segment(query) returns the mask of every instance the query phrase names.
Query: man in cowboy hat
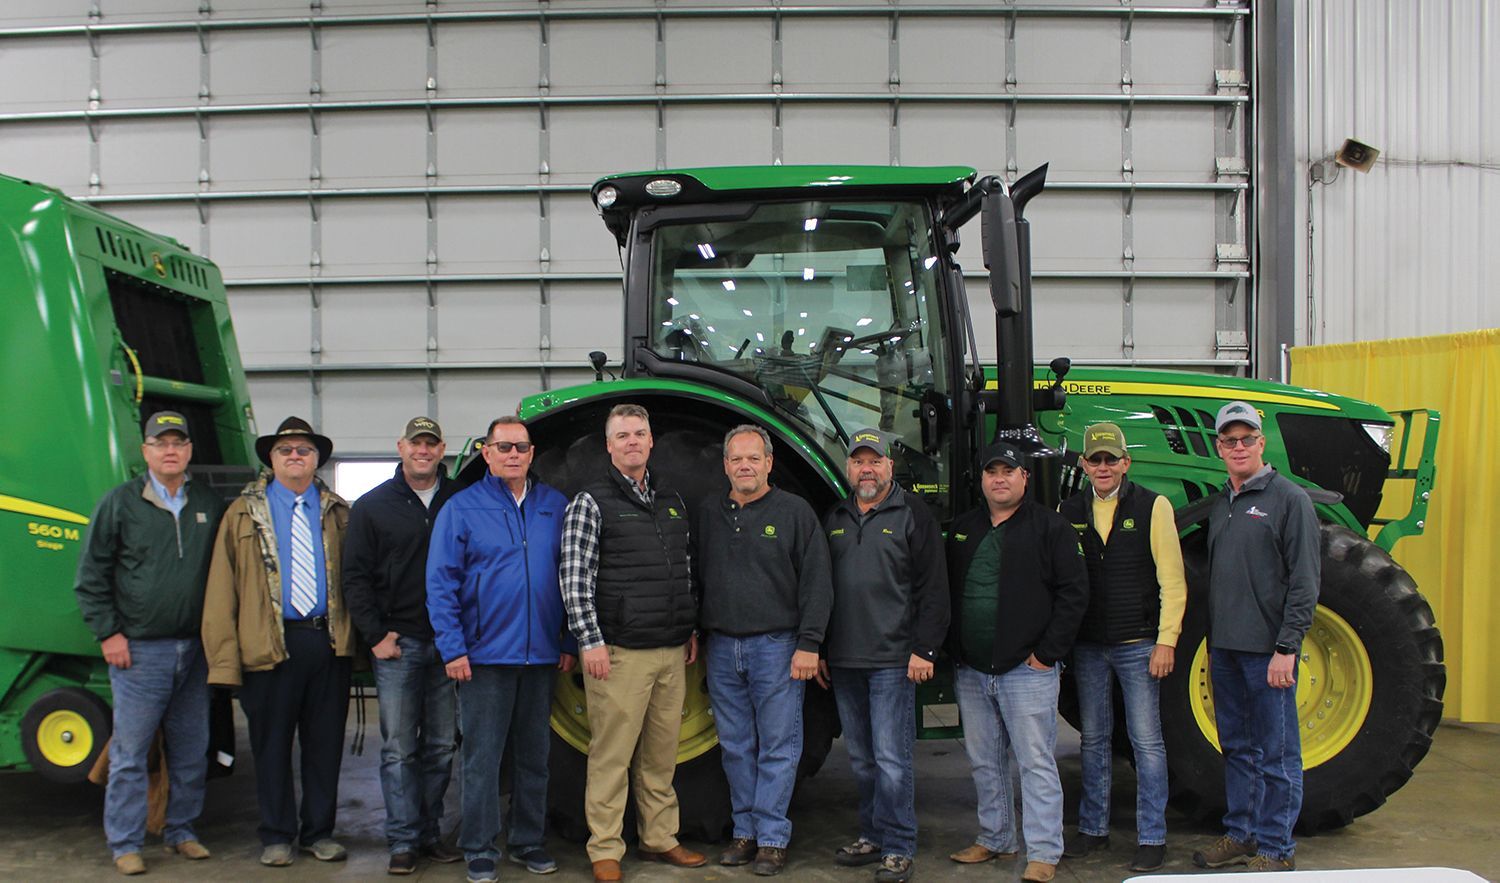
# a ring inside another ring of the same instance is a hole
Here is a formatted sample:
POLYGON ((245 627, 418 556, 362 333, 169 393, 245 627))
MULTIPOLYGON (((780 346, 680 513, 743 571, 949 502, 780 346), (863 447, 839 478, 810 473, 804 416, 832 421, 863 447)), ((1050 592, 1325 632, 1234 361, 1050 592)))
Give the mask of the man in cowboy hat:
POLYGON ((228 506, 215 542, 206 593, 202 632, 211 684, 238 687, 255 760, 263 865, 291 865, 295 843, 322 861, 344 860, 347 851, 333 839, 342 738, 347 713, 354 634, 341 591, 342 542, 350 511, 348 504, 317 478, 314 471, 332 455, 333 443, 300 418, 289 417, 270 435, 256 439, 257 455, 268 468, 228 506), (302 799, 299 817, 292 779, 292 749, 294 734, 301 744, 302 799))

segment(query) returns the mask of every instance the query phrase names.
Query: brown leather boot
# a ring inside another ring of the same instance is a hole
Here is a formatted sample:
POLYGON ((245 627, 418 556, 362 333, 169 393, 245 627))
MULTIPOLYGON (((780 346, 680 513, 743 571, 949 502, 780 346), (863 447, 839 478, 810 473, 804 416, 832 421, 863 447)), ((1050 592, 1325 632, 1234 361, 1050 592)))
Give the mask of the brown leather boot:
POLYGON ((636 857, 641 860, 666 863, 677 867, 692 868, 701 867, 707 863, 707 858, 703 854, 691 851, 679 844, 663 852, 651 852, 643 850, 637 850, 636 857))
POLYGON ((600 883, 615 883, 615 881, 621 881, 623 877, 620 864, 617 860, 607 859, 592 862, 594 880, 600 883))

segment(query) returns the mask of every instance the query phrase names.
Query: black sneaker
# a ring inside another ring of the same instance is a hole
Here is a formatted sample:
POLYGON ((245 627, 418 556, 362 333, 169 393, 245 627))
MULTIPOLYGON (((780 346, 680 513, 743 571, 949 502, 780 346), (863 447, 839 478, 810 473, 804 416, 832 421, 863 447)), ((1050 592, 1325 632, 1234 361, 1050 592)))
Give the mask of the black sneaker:
POLYGON ((1129 867, 1133 871, 1154 871, 1164 867, 1165 845, 1147 845, 1143 844, 1138 846, 1136 853, 1129 867))
POLYGON ((537 846, 518 852, 514 851, 508 853, 508 861, 523 866, 531 873, 541 875, 551 874, 557 871, 558 866, 556 862, 546 851, 543 847, 537 846))
POLYGON ((774 876, 779 874, 785 869, 787 854, 786 849, 775 847, 759 847, 752 868, 753 873, 758 876, 774 876))
POLYGON ((498 883, 498 877, 495 860, 486 858, 471 859, 467 864, 467 874, 466 879, 467 883, 498 883))
POLYGON ((409 851, 404 851, 389 855, 387 870, 389 875, 408 875, 414 873, 416 866, 416 857, 414 853, 409 851))
POLYGON ((1111 843, 1108 835, 1093 835, 1080 832, 1076 832, 1066 839, 1063 855, 1069 858, 1082 858, 1094 851, 1107 849, 1111 843))
POLYGON ((878 883, 908 883, 913 877, 913 860, 908 857, 890 854, 884 856, 881 862, 881 867, 876 870, 874 877, 878 883))
POLYGON ((757 854, 757 845, 755 840, 751 838, 735 838, 725 850, 719 856, 718 863, 723 866, 741 866, 749 863, 754 860, 757 854))

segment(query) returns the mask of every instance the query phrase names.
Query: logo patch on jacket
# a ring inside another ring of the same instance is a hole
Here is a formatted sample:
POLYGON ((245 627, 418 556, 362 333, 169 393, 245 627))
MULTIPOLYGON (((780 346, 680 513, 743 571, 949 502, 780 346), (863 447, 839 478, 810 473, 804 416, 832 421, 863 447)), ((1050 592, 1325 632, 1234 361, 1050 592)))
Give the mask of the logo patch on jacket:
POLYGON ((676 508, 672 507, 668 507, 668 513, 671 518, 676 519, 680 519, 682 516, 676 508))
POLYGON ((1121 525, 1122 530, 1135 530, 1136 527, 1134 518, 1125 518, 1121 525))
POLYGON ((763 529, 763 536, 770 538, 775 538, 776 534, 776 529, 774 525, 766 524, 763 529))
POLYGON ((206 524, 208 520, 205 512, 195 512, 195 517, 196 523, 202 524, 206 524))
POLYGON ((845 533, 845 529, 840 528, 829 531, 829 537, 834 537, 843 536, 845 533))
POLYGON ((968 538, 966 534, 955 534, 954 537, 955 541, 960 542, 965 542, 968 538))
POLYGON ((894 532, 888 528, 882 528, 882 534, 889 535, 893 535, 894 532))
POLYGON ((1263 518, 1268 517, 1268 513, 1258 509, 1257 507, 1252 504, 1246 511, 1246 514, 1252 517, 1259 518, 1263 518))

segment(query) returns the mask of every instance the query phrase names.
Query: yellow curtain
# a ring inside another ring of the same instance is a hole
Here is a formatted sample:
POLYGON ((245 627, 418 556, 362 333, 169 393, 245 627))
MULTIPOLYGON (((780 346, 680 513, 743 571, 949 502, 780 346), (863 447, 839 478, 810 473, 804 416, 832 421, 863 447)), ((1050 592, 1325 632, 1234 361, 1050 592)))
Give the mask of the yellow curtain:
MULTIPOLYGON (((1500 535, 1500 459, 1496 453, 1500 423, 1500 328, 1460 334, 1293 348, 1292 353, 1293 383, 1373 402, 1389 410, 1428 407, 1441 411, 1436 480, 1424 534, 1399 540, 1392 554, 1413 576, 1431 604, 1443 637, 1448 675, 1444 715, 1467 722, 1500 722, 1500 644, 1494 640, 1500 625, 1500 535)), ((1389 486, 1382 515, 1402 516, 1410 495, 1389 486)))

